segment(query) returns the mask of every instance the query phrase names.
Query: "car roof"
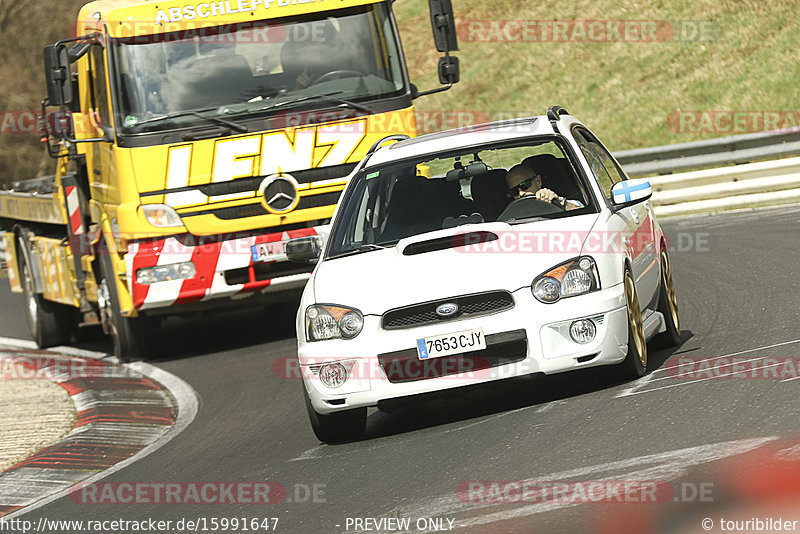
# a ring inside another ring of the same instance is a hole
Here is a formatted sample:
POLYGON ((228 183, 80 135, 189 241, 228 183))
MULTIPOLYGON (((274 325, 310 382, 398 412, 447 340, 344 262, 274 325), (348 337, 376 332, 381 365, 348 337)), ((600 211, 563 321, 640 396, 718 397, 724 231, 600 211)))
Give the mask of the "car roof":
POLYGON ((426 154, 435 154, 445 152, 456 151, 462 148, 466 149, 478 145, 486 145, 506 141, 512 141, 538 135, 552 135, 556 132, 546 116, 536 116, 523 118, 468 126, 460 128, 433 133, 395 143, 378 149, 371 157, 367 165, 369 167, 380 165, 400 160, 419 157, 426 154))

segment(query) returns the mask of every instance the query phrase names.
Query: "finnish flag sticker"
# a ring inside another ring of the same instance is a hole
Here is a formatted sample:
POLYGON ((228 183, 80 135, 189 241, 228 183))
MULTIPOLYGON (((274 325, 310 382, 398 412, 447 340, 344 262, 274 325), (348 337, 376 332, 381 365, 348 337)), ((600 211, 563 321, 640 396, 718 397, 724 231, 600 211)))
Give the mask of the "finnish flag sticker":
POLYGON ((632 180, 620 182, 613 187, 613 198, 614 202, 619 204, 633 201, 645 198, 649 193, 651 189, 651 185, 649 181, 645 179, 643 180, 632 180))

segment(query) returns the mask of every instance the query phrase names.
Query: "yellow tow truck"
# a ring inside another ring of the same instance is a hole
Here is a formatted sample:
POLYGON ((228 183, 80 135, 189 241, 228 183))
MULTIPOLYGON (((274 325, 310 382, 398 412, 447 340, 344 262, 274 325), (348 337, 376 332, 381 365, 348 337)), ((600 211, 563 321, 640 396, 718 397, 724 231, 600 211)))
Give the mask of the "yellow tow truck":
POLYGON ((100 325, 113 340, 114 353, 123 360, 151 356, 150 333, 162 316, 218 309, 226 306, 269 305, 298 293, 314 266, 288 262, 284 245, 294 237, 323 236, 349 175, 368 151, 383 139, 416 135, 413 99, 450 88, 459 78, 455 24, 450 0, 429 0, 434 43, 441 56, 437 70, 442 86, 421 93, 409 80, 391 0, 103 0, 87 4, 79 13, 76 35, 44 48, 47 96, 42 105, 43 140, 56 161, 55 175, 15 182, 0 194, 0 230, 5 245, 11 290, 25 294, 29 328, 40 348, 68 342, 78 326, 100 325))

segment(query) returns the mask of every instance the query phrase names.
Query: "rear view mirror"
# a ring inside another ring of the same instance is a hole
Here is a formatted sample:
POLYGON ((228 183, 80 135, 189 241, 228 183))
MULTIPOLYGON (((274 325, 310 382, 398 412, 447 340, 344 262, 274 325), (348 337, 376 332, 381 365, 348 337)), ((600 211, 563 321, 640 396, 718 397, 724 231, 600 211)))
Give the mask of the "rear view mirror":
POLYGON ((458 44, 451 0, 429 0, 429 7, 434 38, 436 48, 440 52, 450 52, 458 50, 458 44))
POLYGON ((44 58, 49 104, 53 106, 67 106, 73 102, 73 90, 68 52, 64 45, 51 45, 44 48, 44 58))
POLYGON ((322 249, 322 244, 320 236, 309 236, 294 239, 287 241, 285 245, 285 253, 289 261, 300 263, 314 263, 319 259, 322 249))
POLYGON ((652 187, 650 181, 645 178, 634 179, 618 182, 611 188, 612 202, 615 206, 624 207, 636 204, 650 199, 652 195, 652 187))
POLYGON ((467 167, 453 169, 447 172, 445 178, 446 181, 450 182, 482 175, 488 172, 488 168, 486 164, 482 162, 475 162, 465 166, 467 167))

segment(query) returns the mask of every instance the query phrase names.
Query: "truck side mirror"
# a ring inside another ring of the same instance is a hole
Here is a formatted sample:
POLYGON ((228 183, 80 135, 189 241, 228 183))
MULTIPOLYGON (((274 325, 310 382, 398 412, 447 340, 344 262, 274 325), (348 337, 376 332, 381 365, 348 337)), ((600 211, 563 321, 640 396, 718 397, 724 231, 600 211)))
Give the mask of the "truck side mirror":
POLYGON ((49 104, 53 106, 67 106, 73 102, 73 87, 68 54, 66 47, 62 45, 50 45, 45 47, 44 52, 45 73, 46 77, 49 104))
POLYGON ((459 58, 452 56, 439 58, 438 68, 439 80, 441 84, 454 84, 458 82, 460 78, 459 58))
POLYGON ((451 0, 429 0, 429 6, 435 45, 438 51, 447 53, 458 50, 458 46, 455 23, 451 0))

